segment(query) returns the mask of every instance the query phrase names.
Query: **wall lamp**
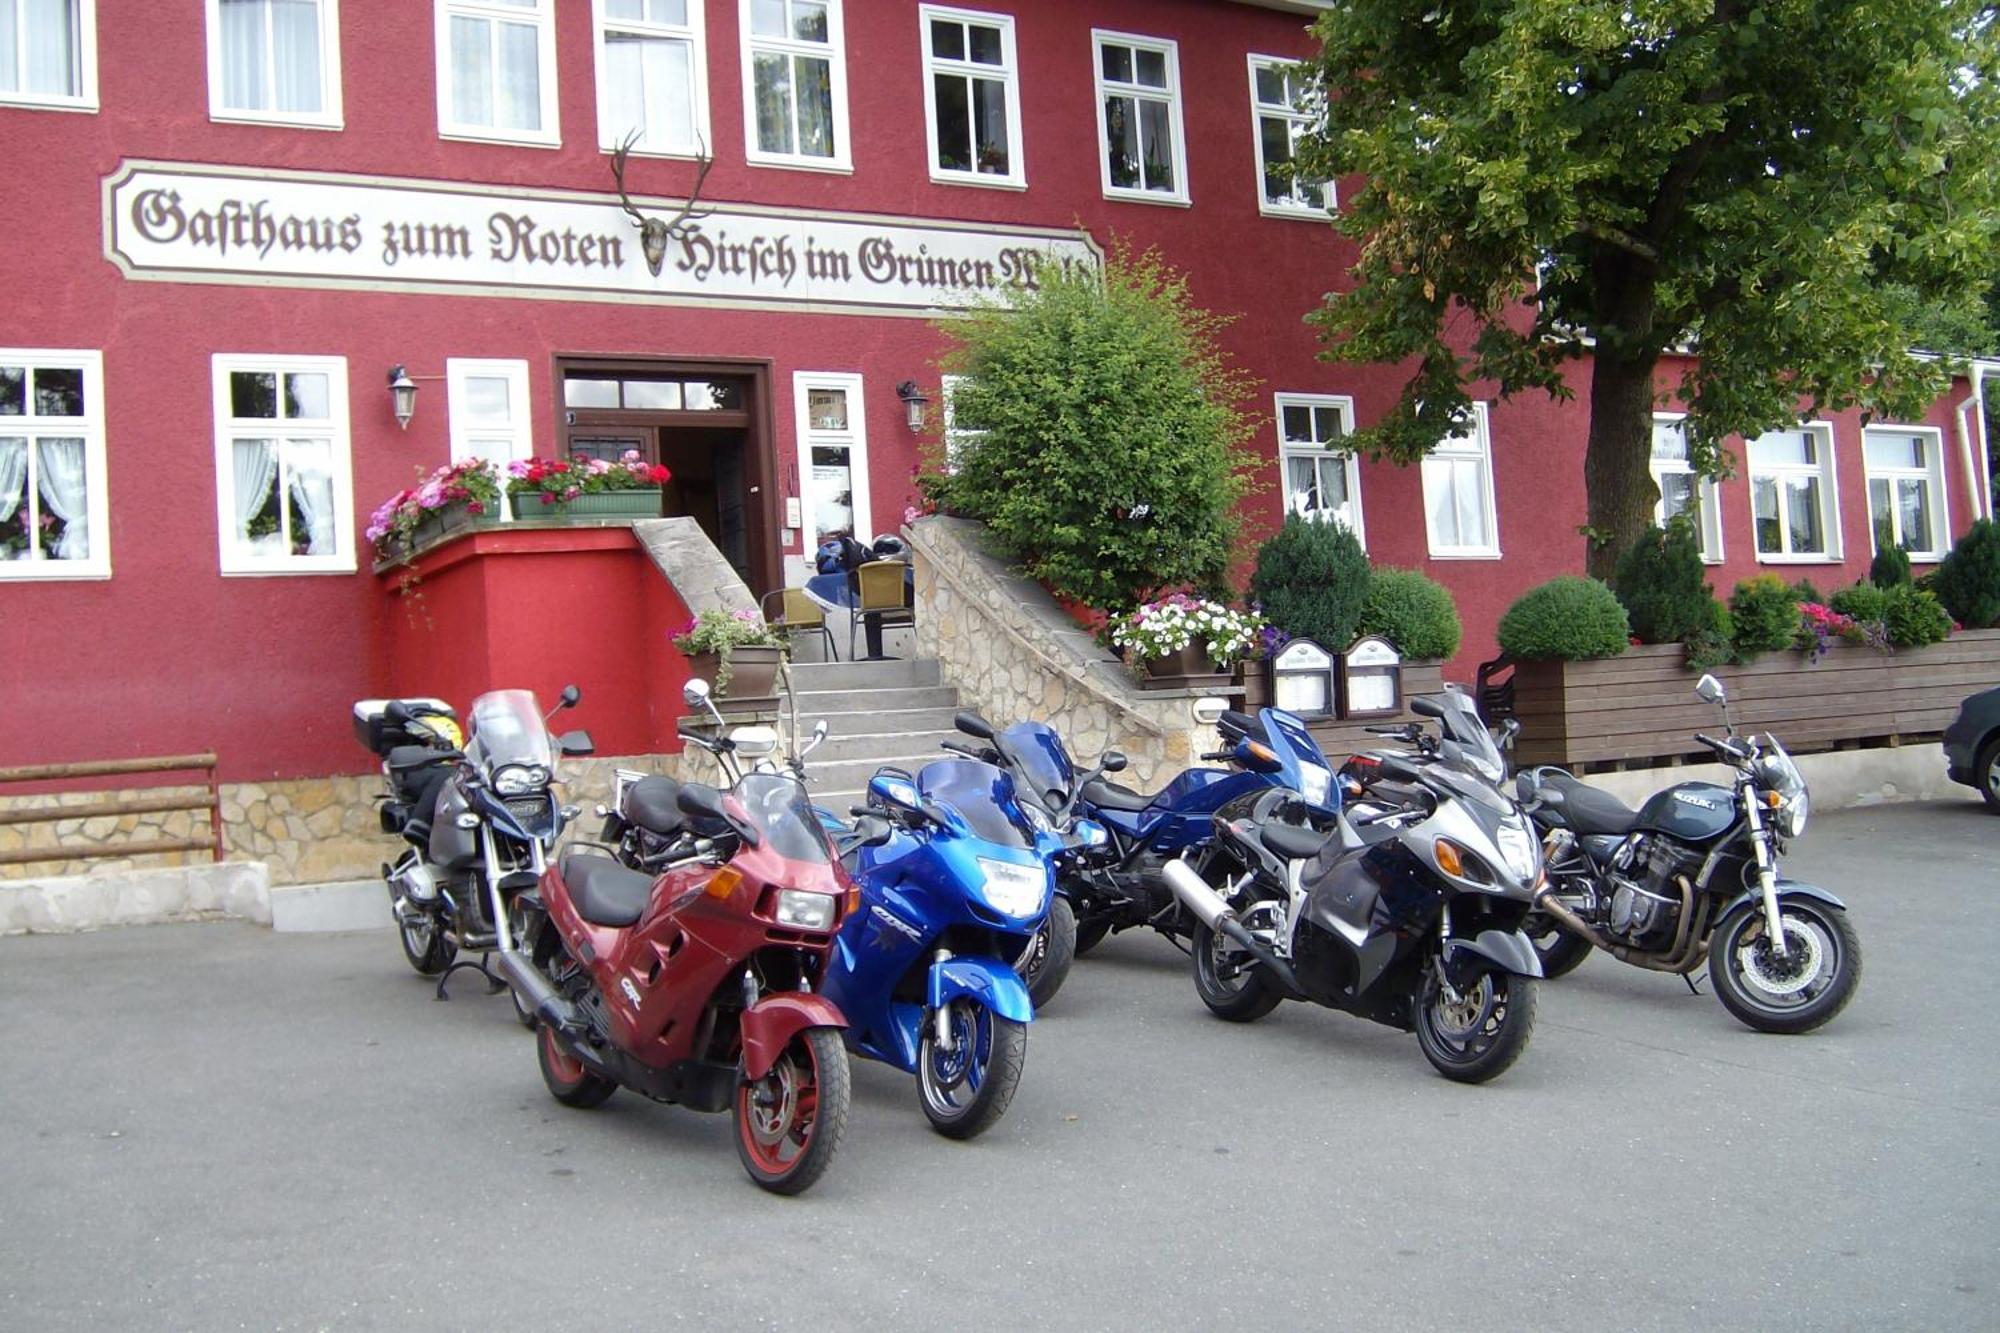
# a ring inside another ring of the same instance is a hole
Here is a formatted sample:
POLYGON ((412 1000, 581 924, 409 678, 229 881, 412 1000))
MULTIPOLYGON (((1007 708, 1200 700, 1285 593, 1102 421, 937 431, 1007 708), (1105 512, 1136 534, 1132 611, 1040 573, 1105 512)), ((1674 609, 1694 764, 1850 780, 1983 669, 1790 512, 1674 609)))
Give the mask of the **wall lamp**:
POLYGON ((388 385, 391 396, 394 415, 400 428, 406 430, 414 414, 419 385, 407 374, 405 365, 399 362, 388 370, 388 385))
POLYGON ((909 430, 914 433, 919 433, 924 429, 925 410, 930 400, 921 390, 914 379, 900 382, 895 389, 906 410, 906 420, 909 430))

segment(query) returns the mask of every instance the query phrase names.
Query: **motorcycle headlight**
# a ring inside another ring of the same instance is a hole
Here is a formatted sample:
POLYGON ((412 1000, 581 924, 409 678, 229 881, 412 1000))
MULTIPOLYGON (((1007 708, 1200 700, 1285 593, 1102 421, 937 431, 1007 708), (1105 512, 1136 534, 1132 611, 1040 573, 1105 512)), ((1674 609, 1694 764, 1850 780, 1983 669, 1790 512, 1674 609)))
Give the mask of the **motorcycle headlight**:
POLYGON ((983 876, 981 894, 991 907, 1007 916, 1021 918, 1038 916, 1045 909, 1048 886, 1047 870, 1042 864, 1028 865, 979 857, 978 864, 983 876))
POLYGON ((790 928, 820 932, 829 931, 834 923, 836 901, 833 895, 804 890, 782 889, 776 896, 775 918, 779 924, 790 928))
POLYGON ((1531 881, 1535 878, 1539 846, 1537 841, 1524 822, 1508 821, 1497 830, 1496 841, 1506 868, 1513 877, 1521 881, 1531 881))
POLYGON ((1778 814, 1779 829, 1789 840, 1801 836, 1807 823, 1809 814, 1809 795, 1803 788, 1784 802, 1778 814))
POLYGON ((1300 794, 1308 804, 1324 808, 1329 807, 1329 795, 1332 775, 1329 770, 1319 765, 1307 763, 1301 765, 1300 794))
POLYGON ((1053 825, 1047 812, 1035 800, 1022 800, 1017 803, 1025 820, 1031 829, 1044 832, 1052 831, 1053 825))
POLYGON ((547 786, 551 776, 547 769, 539 766, 510 766, 499 771, 494 778, 494 788, 501 796, 515 796, 527 794, 547 786))

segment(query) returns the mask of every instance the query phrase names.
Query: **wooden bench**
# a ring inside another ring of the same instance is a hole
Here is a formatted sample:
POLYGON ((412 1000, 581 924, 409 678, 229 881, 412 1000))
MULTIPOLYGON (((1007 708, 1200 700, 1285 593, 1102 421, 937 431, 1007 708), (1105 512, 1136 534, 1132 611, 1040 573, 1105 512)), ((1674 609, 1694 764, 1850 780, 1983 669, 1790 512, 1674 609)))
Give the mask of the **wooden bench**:
POLYGON ((116 776, 148 778, 138 786, 193 786, 192 780, 167 781, 164 775, 203 773, 203 792, 196 794, 145 796, 114 795, 102 800, 64 805, 52 804, 0 809, 0 826, 51 824, 72 820, 176 812, 208 812, 210 831, 208 837, 142 839, 102 845, 34 846, 0 853, 0 866, 210 850, 216 862, 224 860, 225 847, 215 753, 5 768, 0 768, 0 787, 116 776))

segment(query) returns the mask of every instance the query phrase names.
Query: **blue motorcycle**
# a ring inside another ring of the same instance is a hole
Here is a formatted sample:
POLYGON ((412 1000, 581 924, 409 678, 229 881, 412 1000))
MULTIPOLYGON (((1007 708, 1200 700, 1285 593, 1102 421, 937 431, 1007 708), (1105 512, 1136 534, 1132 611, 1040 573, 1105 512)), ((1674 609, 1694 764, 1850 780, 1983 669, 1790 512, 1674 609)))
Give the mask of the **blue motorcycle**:
POLYGON ((917 1075, 922 1108, 935 1130, 951 1138, 972 1138, 1003 1116, 1020 1078, 1033 1007, 1027 987, 1011 965, 1045 922, 1054 893, 1052 857, 1090 833, 1089 829, 1065 838, 1033 822, 1005 771, 980 761, 956 757, 929 763, 915 774, 888 767, 875 774, 852 827, 821 810, 861 895, 861 909, 850 915, 835 940, 820 989, 849 1019, 845 1037, 851 1050, 917 1075))
POLYGON ((1104 774, 1123 770, 1126 758, 1114 751, 1103 756, 1096 768, 1079 776, 1059 734, 1042 722, 1021 722, 997 731, 976 713, 962 713, 954 720, 958 730, 987 743, 971 751, 1007 770, 1060 830, 1079 818, 1093 822, 1108 835, 1103 843, 1062 860, 1058 888, 1075 917, 1074 953, 1081 956, 1111 932, 1149 925, 1183 949, 1196 924, 1167 885, 1166 864, 1213 841, 1215 811, 1238 797, 1279 787, 1298 793, 1304 805, 1329 817, 1340 807, 1340 789, 1327 758, 1297 715, 1267 707, 1255 715, 1223 710, 1215 720, 1222 746, 1200 758, 1229 765, 1185 769, 1154 795, 1143 794, 1106 780, 1104 774))

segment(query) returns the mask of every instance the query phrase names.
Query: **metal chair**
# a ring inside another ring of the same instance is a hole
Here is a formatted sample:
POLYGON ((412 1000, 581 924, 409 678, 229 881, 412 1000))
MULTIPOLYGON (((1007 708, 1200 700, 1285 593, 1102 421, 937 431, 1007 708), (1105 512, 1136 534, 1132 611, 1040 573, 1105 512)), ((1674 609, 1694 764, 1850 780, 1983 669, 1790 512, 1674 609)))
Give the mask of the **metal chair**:
POLYGON ((850 660, 857 660, 854 642, 856 625, 866 618, 875 632, 874 637, 879 644, 879 628, 914 625, 914 611, 909 601, 907 579, 908 563, 898 560, 880 560, 861 565, 856 572, 858 596, 850 626, 850 660))
POLYGON ((784 631, 789 635, 801 632, 823 636, 830 661, 839 661, 836 643, 821 607, 799 587, 783 587, 766 594, 759 603, 766 622, 771 628, 784 631), (776 618, 770 613, 773 598, 780 599, 781 612, 776 618))

